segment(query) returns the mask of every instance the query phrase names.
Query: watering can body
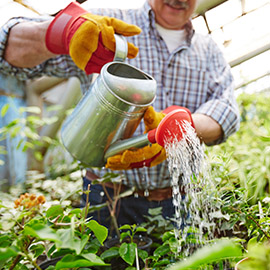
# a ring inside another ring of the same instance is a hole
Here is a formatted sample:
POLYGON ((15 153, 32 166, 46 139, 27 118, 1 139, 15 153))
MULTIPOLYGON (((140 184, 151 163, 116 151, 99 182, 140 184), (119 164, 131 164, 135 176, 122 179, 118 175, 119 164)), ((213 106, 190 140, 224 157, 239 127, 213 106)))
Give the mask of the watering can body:
POLYGON ((61 130, 61 140, 66 149, 70 152, 73 157, 85 165, 93 167, 102 167, 106 164, 104 156, 110 145, 120 140, 130 138, 133 134, 141 120, 145 111, 154 101, 156 94, 156 82, 151 76, 136 68, 128 64, 121 62, 115 61, 105 64, 101 70, 100 74, 90 88, 84 95, 71 114, 64 123, 61 130))

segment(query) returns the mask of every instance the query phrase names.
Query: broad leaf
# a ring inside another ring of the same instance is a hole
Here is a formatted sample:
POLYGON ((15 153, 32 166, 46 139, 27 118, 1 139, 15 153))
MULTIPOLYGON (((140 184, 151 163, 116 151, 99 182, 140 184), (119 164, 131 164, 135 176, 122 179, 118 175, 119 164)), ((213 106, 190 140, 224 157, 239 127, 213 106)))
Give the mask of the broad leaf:
POLYGON ((46 217, 53 218, 53 217, 57 217, 58 215, 62 215, 64 211, 62 206, 60 205, 53 205, 55 206, 51 206, 46 212, 46 217))
POLYGON ((93 257, 93 261, 91 261, 81 256, 75 256, 68 254, 70 255, 67 255, 58 262, 57 263, 55 267, 56 270, 59 269, 63 269, 67 268, 68 269, 73 268, 84 267, 95 266, 99 266, 106 265, 104 262, 93 257))
POLYGON ((17 255, 17 252, 11 248, 0 248, 0 263, 6 262, 9 259, 17 255))
POLYGON ((58 235, 53 229, 46 225, 42 224, 34 224, 31 226, 26 226, 24 229, 24 233, 25 235, 29 235, 40 239, 53 241, 54 242, 59 242, 61 241, 58 235))
POLYGON ((232 257, 236 258, 241 256, 242 254, 240 246, 239 246, 232 241, 226 240, 220 240, 215 244, 210 246, 206 246, 200 249, 199 249, 192 255, 185 260, 182 261, 168 268, 168 270, 177 270, 194 269, 198 269, 200 266, 228 258, 232 258, 232 257))
POLYGON ((75 237, 73 232, 72 228, 68 228, 70 229, 66 229, 58 230, 58 232, 60 236, 61 242, 57 243, 56 244, 57 248, 64 248, 74 250, 78 256, 82 251, 89 239, 89 236, 85 234, 83 235, 81 239, 80 239, 77 237, 75 237))
POLYGON ((93 232, 96 237, 102 245, 106 239, 108 235, 108 229, 105 227, 101 225, 96 221, 95 220, 91 220, 87 223, 87 227, 89 227, 93 232))
POLYGON ((124 243, 120 246, 119 251, 119 253, 122 259, 128 263, 129 265, 133 265, 135 259, 136 253, 136 244, 134 243, 129 243, 131 244, 125 243, 124 243))
POLYGON ((104 251, 101 255, 102 256, 100 256, 102 260, 111 260, 111 259, 116 257, 119 256, 119 248, 117 247, 113 247, 109 249, 104 251))

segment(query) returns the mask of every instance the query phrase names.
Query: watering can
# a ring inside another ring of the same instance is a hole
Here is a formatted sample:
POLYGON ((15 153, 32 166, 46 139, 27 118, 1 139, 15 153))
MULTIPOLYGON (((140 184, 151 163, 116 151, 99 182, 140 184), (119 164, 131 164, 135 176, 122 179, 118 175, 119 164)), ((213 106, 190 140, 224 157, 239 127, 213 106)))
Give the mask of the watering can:
POLYGON ((78 160, 83 164, 93 167, 102 167, 106 164, 105 154, 110 145, 120 140, 126 139, 131 137, 139 124, 147 108, 152 104, 155 99, 156 93, 156 81, 151 76, 140 70, 128 64, 123 62, 127 56, 127 44, 125 38, 115 34, 116 46, 116 50, 114 60, 108 63, 103 66, 99 75, 90 88, 83 96, 73 111, 67 118, 63 124, 61 130, 61 142, 74 158, 78 160))
POLYGON ((61 140, 66 149, 70 152, 72 156, 78 160, 83 164, 93 167, 103 167, 106 163, 107 158, 128 149, 142 147, 152 143, 157 143, 163 146, 169 138, 173 138, 182 139, 182 134, 179 130, 179 126, 175 124, 185 120, 189 122, 194 126, 190 112, 185 108, 177 106, 172 106, 163 111, 166 115, 162 120, 157 128, 137 137, 132 137, 146 110, 155 100, 156 92, 156 81, 151 76, 140 70, 130 65, 123 62, 127 55, 127 46, 125 38, 115 35, 116 41, 116 50, 113 62, 105 64, 102 68, 100 74, 90 88, 84 95, 77 105, 74 110, 64 123, 61 130, 61 140))

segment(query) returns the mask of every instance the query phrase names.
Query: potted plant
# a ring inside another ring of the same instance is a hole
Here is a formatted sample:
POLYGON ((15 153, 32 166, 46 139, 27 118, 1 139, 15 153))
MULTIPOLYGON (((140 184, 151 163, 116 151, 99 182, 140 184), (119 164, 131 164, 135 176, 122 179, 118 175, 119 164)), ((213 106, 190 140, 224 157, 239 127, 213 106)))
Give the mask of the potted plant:
POLYGON ((135 264, 138 270, 139 265, 142 265, 145 260, 148 256, 152 242, 151 238, 144 236, 138 233, 145 233, 146 229, 142 227, 134 225, 129 225, 127 224, 120 227, 119 230, 122 231, 119 238, 114 238, 110 239, 105 242, 105 246, 107 249, 101 254, 101 258, 105 261, 111 263, 113 269, 126 269, 127 265, 132 266, 135 264))

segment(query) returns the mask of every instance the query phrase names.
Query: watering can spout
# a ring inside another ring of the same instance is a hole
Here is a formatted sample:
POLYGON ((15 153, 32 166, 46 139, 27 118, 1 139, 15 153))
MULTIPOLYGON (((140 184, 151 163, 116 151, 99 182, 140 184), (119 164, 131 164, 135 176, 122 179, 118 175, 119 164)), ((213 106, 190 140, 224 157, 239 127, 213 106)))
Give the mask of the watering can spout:
POLYGON ((183 123, 187 122, 194 128, 194 124, 192 119, 191 112, 186 108, 174 105, 169 107, 163 111, 166 115, 161 121, 156 129, 152 130, 145 134, 135 137, 116 142, 109 147, 105 154, 105 160, 112 156, 120 153, 126 150, 133 148, 140 148, 153 143, 157 143, 164 147, 166 143, 169 143, 175 140, 179 141, 182 140, 185 129, 182 128, 183 123))

